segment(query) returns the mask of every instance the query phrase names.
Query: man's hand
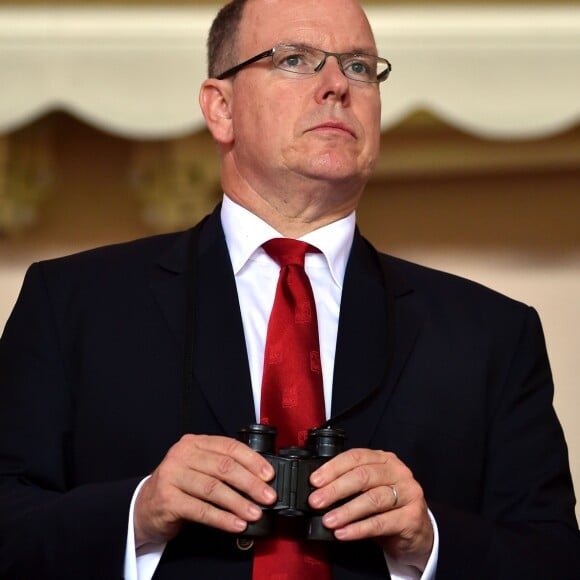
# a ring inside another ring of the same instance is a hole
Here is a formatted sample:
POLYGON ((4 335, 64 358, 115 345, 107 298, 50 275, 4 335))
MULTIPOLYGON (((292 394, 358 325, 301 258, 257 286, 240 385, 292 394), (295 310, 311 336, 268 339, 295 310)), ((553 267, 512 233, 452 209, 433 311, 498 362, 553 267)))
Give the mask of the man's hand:
POLYGON ((241 442, 225 437, 201 435, 186 435, 169 450, 161 463, 142 487, 135 503, 134 516, 135 539, 137 547, 151 542, 158 543, 165 542, 176 536, 185 521, 196 522, 233 533, 241 533, 246 527, 248 522, 258 520, 262 513, 259 507, 239 492, 246 494, 257 503, 268 504, 275 502, 276 494, 266 482, 273 478, 274 471, 271 465, 260 455, 241 442))
POLYGON ((342 453, 323 465, 311 475, 311 484, 318 488, 310 495, 309 502, 314 509, 324 509, 340 500, 356 496, 346 503, 328 512, 323 519, 324 526, 333 529, 337 539, 346 541, 367 538, 375 538, 389 556, 402 563, 414 566, 423 571, 429 558, 433 544, 433 531, 422 489, 405 464, 392 453, 366 449, 353 449, 342 453))

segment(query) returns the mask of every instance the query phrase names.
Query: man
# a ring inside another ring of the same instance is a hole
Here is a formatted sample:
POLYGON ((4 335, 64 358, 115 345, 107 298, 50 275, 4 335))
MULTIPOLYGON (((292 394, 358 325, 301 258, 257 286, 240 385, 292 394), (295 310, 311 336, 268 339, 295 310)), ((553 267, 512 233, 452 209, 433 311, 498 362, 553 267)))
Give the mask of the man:
POLYGON ((318 311, 325 415, 346 431, 348 448, 312 474, 311 507, 327 511, 323 521, 336 537, 321 558, 336 579, 398 578, 578 578, 580 545, 565 443, 551 405, 552 385, 540 324, 533 310, 469 282, 380 255, 354 229, 354 213, 378 154, 380 109, 378 82, 388 74, 388 64, 377 58, 371 28, 355 0, 236 0, 223 9, 210 34, 210 77, 201 88, 200 103, 222 159, 223 206, 190 232, 147 239, 32 266, 3 337, 0 352, 0 577, 5 578, 221 578, 282 578, 285 570, 261 577, 254 568, 261 543, 239 542, 239 536, 276 499, 268 483, 275 474, 266 459, 235 439, 238 429, 261 418, 260 394, 267 325, 279 268, 261 246, 271 238, 300 238, 321 251, 305 257, 318 311))

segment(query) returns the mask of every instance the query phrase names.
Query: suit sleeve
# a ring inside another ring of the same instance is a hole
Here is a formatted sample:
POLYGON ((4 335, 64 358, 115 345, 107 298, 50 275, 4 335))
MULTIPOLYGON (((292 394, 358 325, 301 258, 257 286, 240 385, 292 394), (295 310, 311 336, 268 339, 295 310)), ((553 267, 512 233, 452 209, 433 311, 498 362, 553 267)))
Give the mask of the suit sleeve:
POLYGON ((553 386, 541 325, 536 313, 532 308, 526 310, 508 370, 499 377, 489 377, 496 384, 489 399, 487 445, 485 476, 482 482, 482 505, 478 515, 457 510, 445 505, 430 505, 439 526, 440 544, 437 578, 504 579, 580 579, 580 538, 574 515, 574 496, 568 464, 567 450, 562 431, 552 406, 553 386))
POLYGON ((0 578, 7 579, 40 578, 65 580, 118 578, 122 576, 129 504, 138 480, 107 481, 75 486, 71 450, 73 444, 75 392, 67 377, 57 319, 44 278, 42 265, 36 264, 28 271, 18 300, 0 341, 0 578))

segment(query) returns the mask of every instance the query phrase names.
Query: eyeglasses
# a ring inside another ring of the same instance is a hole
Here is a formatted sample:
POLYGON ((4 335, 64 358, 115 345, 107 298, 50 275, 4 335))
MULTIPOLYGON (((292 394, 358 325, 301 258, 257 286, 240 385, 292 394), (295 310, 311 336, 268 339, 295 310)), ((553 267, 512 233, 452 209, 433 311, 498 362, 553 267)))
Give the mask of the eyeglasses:
POLYGON ((219 81, 232 76, 245 67, 267 57, 271 57, 273 65, 280 70, 302 75, 313 75, 319 72, 324 66, 329 56, 334 56, 337 60, 341 71, 349 79, 369 83, 379 83, 387 79, 392 68, 388 60, 373 55, 352 53, 334 53, 306 46, 278 45, 257 55, 227 70, 216 77, 219 81))

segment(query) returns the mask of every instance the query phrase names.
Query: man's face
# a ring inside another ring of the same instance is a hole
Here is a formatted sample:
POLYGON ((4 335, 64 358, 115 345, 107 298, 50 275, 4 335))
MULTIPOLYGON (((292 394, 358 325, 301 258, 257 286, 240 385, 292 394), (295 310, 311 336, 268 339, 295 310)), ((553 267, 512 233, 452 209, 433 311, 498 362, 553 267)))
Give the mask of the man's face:
MULTIPOLYGON (((231 151, 238 172, 258 193, 279 186, 281 194, 288 187, 299 187, 304 180, 352 184, 353 195, 359 195, 374 166, 378 151, 380 135, 380 98, 378 85, 349 80, 341 72, 336 58, 330 56, 320 72, 314 75, 298 75, 276 69, 268 58, 251 65, 239 72, 233 79, 232 121, 234 143, 231 151)), ((239 33, 238 63, 279 44, 306 45, 332 52, 362 52, 376 54, 374 38, 363 12, 354 0, 250 0, 245 9, 239 33)))

